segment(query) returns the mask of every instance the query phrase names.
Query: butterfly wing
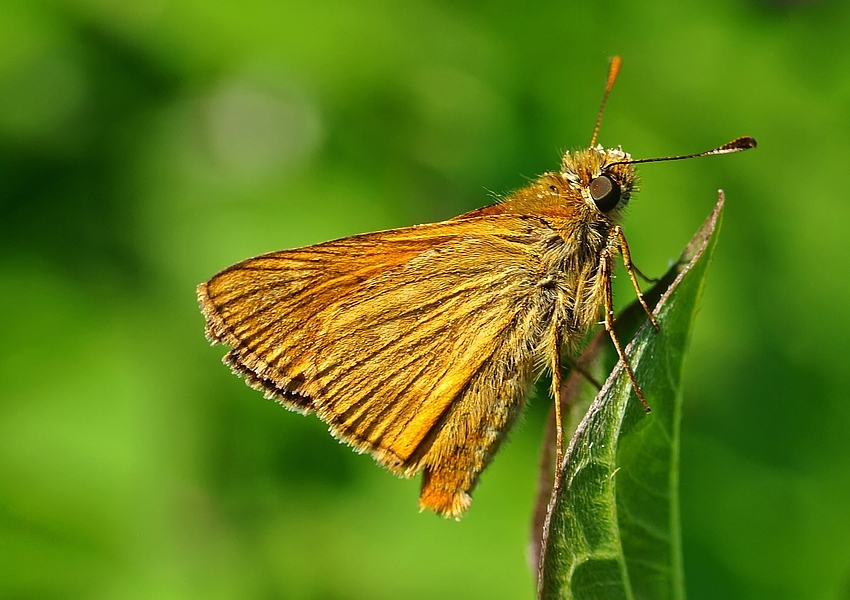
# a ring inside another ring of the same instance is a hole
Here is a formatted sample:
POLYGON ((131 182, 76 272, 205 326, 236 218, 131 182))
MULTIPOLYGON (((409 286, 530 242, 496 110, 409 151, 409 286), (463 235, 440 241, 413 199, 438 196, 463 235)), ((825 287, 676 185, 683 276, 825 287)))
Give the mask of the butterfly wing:
POLYGON ((425 470, 420 504, 446 515, 459 515, 468 505, 472 488, 521 407, 533 368, 535 355, 549 328, 541 325, 552 319, 554 296, 540 283, 550 278, 561 237, 538 218, 521 216, 490 215, 361 235, 294 250, 271 253, 232 266, 200 286, 198 292, 210 339, 233 347, 224 359, 250 383, 291 409, 315 413, 329 425, 333 434, 361 451, 369 451, 380 464, 406 477, 425 470))

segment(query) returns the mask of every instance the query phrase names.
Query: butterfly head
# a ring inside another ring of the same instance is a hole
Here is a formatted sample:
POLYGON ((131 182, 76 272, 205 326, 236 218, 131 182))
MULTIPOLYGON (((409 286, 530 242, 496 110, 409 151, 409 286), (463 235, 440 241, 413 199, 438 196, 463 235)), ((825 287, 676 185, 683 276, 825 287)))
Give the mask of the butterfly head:
POLYGON ((619 220, 635 186, 636 176, 634 165, 623 162, 631 159, 630 155, 620 148, 606 149, 598 145, 585 149, 565 153, 561 167, 561 175, 570 187, 579 192, 584 203, 590 211, 605 215, 615 221, 619 220))

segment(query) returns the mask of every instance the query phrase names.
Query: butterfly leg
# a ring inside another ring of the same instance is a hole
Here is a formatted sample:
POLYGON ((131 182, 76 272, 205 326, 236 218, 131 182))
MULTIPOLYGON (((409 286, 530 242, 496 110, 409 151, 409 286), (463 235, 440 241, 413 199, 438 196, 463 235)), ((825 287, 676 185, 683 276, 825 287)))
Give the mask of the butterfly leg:
POLYGON ((601 253, 600 270, 600 277, 602 278, 604 287, 604 326, 610 337, 635 391, 643 407, 648 414, 651 410, 638 383, 626 356, 623 348, 615 332, 614 327, 613 294, 612 290, 611 275, 613 264, 613 258, 609 248, 605 248, 601 253))
POLYGON ((556 424, 556 450, 557 464, 560 465, 564 453, 563 442, 562 388, 561 359, 561 337, 557 323, 553 320, 553 335, 554 341, 552 375, 552 394, 554 401, 556 424))
POLYGON ((661 278, 650 277, 644 274, 637 266, 638 265, 632 264, 633 267, 636 274, 645 281, 653 284, 661 282, 661 278))
POLYGON ((623 231, 621 227, 618 225, 613 228, 613 233, 616 237, 618 247, 623 259, 624 266, 629 276, 636 293, 638 300, 644 309, 649 319, 656 331, 661 330, 655 317, 649 308, 644 298, 635 274, 637 270, 632 262, 627 242, 623 231))

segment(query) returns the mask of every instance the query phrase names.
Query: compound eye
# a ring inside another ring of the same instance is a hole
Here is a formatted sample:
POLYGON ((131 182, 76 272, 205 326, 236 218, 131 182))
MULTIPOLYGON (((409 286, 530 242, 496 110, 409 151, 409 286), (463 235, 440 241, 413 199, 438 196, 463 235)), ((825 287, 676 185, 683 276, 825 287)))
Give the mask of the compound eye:
POLYGON ((613 178, 606 174, 602 174, 591 181, 589 188, 591 196, 600 212, 606 213, 616 207, 620 200, 621 192, 619 185, 613 178))

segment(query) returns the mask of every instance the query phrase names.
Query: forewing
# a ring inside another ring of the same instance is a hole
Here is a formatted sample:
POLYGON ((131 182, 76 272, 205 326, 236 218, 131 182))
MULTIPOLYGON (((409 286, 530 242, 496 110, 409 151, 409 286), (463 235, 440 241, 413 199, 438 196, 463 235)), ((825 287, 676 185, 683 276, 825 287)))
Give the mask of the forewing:
POLYGON ((208 335, 234 348, 225 359, 251 383, 292 408, 315 412, 329 424, 334 434, 362 450, 369 450, 381 463, 401 473, 412 474, 435 436, 429 435, 469 383, 510 336, 544 275, 541 256, 554 233, 540 221, 531 217, 494 215, 356 236, 311 247, 268 254, 230 267, 199 287, 199 297, 208 322, 208 335))
POLYGON ((198 287, 198 298, 206 320, 207 338, 214 343, 220 342, 234 348, 224 359, 252 385, 291 408, 305 412, 314 411, 312 400, 303 390, 306 374, 293 364, 301 358, 308 361, 321 349, 317 343, 322 315, 328 307, 350 294, 366 281, 409 260, 434 246, 433 236, 424 231, 421 235, 413 228, 356 236, 303 248, 270 253, 243 261, 222 271, 198 287))

